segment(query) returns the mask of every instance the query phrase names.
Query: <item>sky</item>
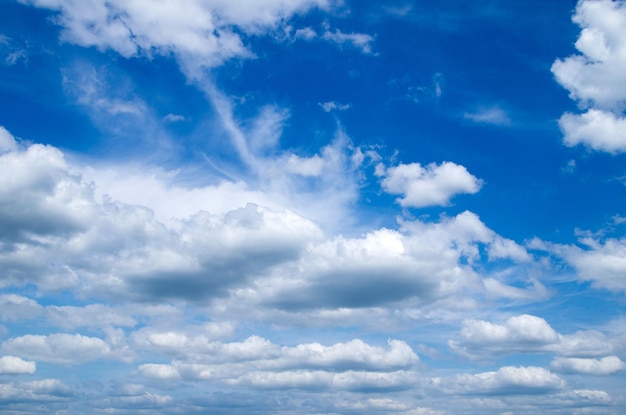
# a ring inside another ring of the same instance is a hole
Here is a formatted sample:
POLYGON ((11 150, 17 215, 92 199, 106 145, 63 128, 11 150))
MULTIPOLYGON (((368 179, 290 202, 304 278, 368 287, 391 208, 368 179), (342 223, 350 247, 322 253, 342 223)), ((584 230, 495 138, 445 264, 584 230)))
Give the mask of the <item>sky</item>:
POLYGON ((425 0, 0 0, 0 411, 4 414, 384 414, 403 415, 480 414, 623 414, 626 403, 626 0, 433 1, 425 0))

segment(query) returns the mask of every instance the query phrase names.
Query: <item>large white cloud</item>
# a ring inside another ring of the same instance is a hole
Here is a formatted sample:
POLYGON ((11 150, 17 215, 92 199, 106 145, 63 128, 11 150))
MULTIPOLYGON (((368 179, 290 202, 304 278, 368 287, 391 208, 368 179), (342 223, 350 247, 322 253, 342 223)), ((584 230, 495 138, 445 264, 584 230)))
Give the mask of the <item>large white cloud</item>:
POLYGON ((570 91, 570 97, 578 102, 582 108, 591 108, 583 114, 565 113, 559 121, 564 137, 565 144, 571 147, 581 143, 595 150, 614 153, 626 151, 626 135, 624 134, 626 101, 626 33, 626 2, 619 0, 579 0, 573 20, 583 29, 575 45, 580 53, 554 62, 552 69, 557 81, 570 91))
MULTIPOLYGON (((521 262, 528 261, 528 255, 523 248, 493 232, 472 212, 464 212, 456 216, 433 223, 418 221, 402 221, 400 230, 381 229, 369 232, 358 238, 348 238, 341 236, 309 246, 296 266, 289 268, 258 284, 256 298, 261 297, 261 305, 282 310, 303 312, 319 309, 371 308, 393 305, 400 307, 422 306, 450 296, 475 294, 479 295, 486 291, 497 292, 483 285, 480 276, 471 265, 481 260, 494 261, 504 258, 521 262), (481 255, 481 247, 485 248, 486 255, 481 255)), ((241 301, 246 301, 242 294, 241 301)))
POLYGON ((305 12, 315 7, 327 8, 331 5, 329 0, 268 0, 251 2, 214 0, 188 0, 182 8, 178 2, 167 0, 152 1, 140 0, 124 1, 120 0, 108 1, 94 0, 79 2, 68 0, 20 0, 24 3, 58 12, 57 23, 63 27, 62 39, 82 46, 94 46, 104 50, 111 49, 126 57, 142 54, 146 55, 175 53, 184 63, 191 64, 190 58, 194 58, 194 65, 215 66, 232 57, 253 57, 253 53, 247 49, 240 33, 255 35, 267 32, 295 14, 305 12))
POLYGON ((383 177, 381 184, 384 190, 389 193, 403 195, 397 201, 404 207, 413 207, 440 206, 447 205, 454 195, 466 193, 473 194, 478 192, 482 185, 482 181, 469 173, 465 167, 451 162, 445 162, 439 165, 432 163, 424 167, 420 163, 402 164, 384 169, 379 167, 378 174, 383 177))

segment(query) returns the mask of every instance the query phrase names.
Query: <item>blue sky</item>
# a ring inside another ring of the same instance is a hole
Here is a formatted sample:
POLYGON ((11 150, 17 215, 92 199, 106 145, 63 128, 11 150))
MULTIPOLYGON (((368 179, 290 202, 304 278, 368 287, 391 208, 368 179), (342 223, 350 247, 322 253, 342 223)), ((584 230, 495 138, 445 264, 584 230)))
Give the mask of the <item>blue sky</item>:
POLYGON ((626 287, 626 168, 626 2, 613 0, 499 2, 495 1, 207 0, 177 2, 162 0, 0 0, 0 413, 99 414, 482 414, 563 413, 621 414, 626 406, 626 318, 623 313, 626 287))

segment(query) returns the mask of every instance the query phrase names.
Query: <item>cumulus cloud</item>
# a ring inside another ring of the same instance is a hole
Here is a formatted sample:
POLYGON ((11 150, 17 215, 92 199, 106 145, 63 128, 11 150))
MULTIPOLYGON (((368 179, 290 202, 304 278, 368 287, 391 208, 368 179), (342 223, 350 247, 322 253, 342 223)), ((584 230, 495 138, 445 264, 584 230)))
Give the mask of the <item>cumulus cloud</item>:
POLYGON ((12 338, 5 341, 0 345, 0 349, 4 352, 26 357, 40 361, 69 365, 78 364, 105 358, 115 358, 115 354, 106 342, 99 338, 93 337, 89 337, 78 334, 60 334, 42 335, 28 335, 12 338))
POLYGON ((403 196, 396 201, 403 207, 413 207, 417 208, 429 206, 443 206, 448 204, 453 196, 464 193, 473 194, 479 192, 483 182, 469 173, 465 167, 451 162, 444 162, 439 165, 432 163, 424 167, 418 163, 402 164, 392 167, 378 169, 378 173, 382 178, 381 183, 383 190, 391 194, 399 194, 403 196))
POLYGON ((595 150, 613 153, 618 153, 626 151, 626 118, 615 114, 611 112, 595 109, 591 109, 582 114, 565 113, 559 120, 559 125, 564 134, 564 139, 567 146, 575 146, 579 144, 584 144, 595 150))
POLYGON ((111 49, 125 57, 156 54, 176 54, 184 65, 198 64, 210 67, 216 66, 231 58, 245 58, 255 56, 247 49, 243 35, 256 35, 266 33, 295 14, 306 12, 314 7, 327 8, 331 6, 328 0, 278 0, 250 3, 239 1, 211 1, 195 0, 187 2, 184 8, 168 1, 148 2, 144 0, 122 1, 95 1, 88 3, 79 3, 67 0, 21 0, 22 3, 52 10, 57 13, 56 22, 62 26, 62 40, 83 46, 94 46, 102 50, 111 49))
POLYGON ((526 314, 511 317, 503 324, 497 324, 481 320, 464 320, 460 335, 460 340, 454 340, 449 342, 450 347, 457 352, 473 358, 480 358, 487 352, 491 355, 502 355, 514 352, 529 353, 527 352, 543 353, 547 352, 554 353, 564 356, 575 356, 582 357, 606 355, 613 352, 617 340, 608 338, 602 333, 594 330, 578 331, 571 334, 559 334, 542 318, 526 314))
MULTIPOLYGON (((26 382, 4 383, 0 384, 0 408, 5 408, 9 410, 15 409, 17 403, 33 403, 48 404, 65 400, 72 395, 73 391, 68 385, 57 379, 44 379, 34 381, 26 382)), ((39 409, 49 409, 44 406, 39 409)))
POLYGON ((23 243, 21 250, 6 250, 0 253, 0 261, 5 270, 5 284, 11 281, 36 281, 42 288, 77 287, 79 271, 84 289, 120 294, 124 292, 149 298, 165 296, 199 298, 224 294, 229 286, 236 285, 253 275, 260 275, 275 264, 295 259, 308 242, 320 238, 322 232, 313 223, 290 211, 277 212, 252 204, 216 216, 202 211, 179 223, 180 231, 173 232, 154 219, 151 211, 143 207, 126 205, 106 199, 103 203, 96 202, 92 186, 84 183, 80 177, 70 172, 70 167, 59 150, 48 146, 34 145, 23 151, 11 152, 0 156, 2 176, 0 220, 4 230, 4 242, 8 244, 23 243))
POLYGON ((500 368, 496 371, 486 372, 475 374, 461 374, 445 382, 453 391, 458 393, 481 394, 529 394, 548 393, 560 390, 565 386, 565 382, 556 375, 541 367, 520 367, 506 366, 500 368))
POLYGON ((565 144, 569 146, 583 144, 595 150, 613 153, 626 151, 626 143, 624 109, 626 109, 626 76, 623 69, 626 64, 626 2, 611 0, 579 0, 572 20, 583 29, 575 45, 580 53, 561 60, 555 61, 552 67, 556 80, 570 92, 570 98, 577 101, 582 108, 589 108, 587 112, 580 114, 565 113, 558 121, 564 135, 565 144))
POLYGON ((206 339, 190 338, 172 333, 164 333, 144 340, 153 343, 149 346, 154 350, 167 348, 178 357, 169 364, 144 364, 139 367, 140 374, 149 378, 164 380, 178 379, 215 380, 232 385, 244 385, 264 389, 282 389, 286 388, 355 390, 372 388, 381 390, 406 389, 417 376, 413 369, 420 360, 407 343, 396 340, 389 340, 387 350, 381 347, 369 345, 359 339, 327 346, 317 343, 307 343, 294 346, 280 346, 255 335, 241 342, 226 343, 205 341, 206 339))
POLYGON ((0 126, 0 153, 15 151, 19 148, 16 141, 12 134, 7 131, 3 126, 0 126))
POLYGON ((429 223, 418 221, 404 221, 401 230, 381 229, 369 232, 359 238, 347 238, 340 236, 308 247, 295 269, 289 268, 282 273, 291 277, 287 279, 279 275, 258 286, 258 290, 265 299, 262 303, 265 307, 276 307, 280 309, 301 311, 317 309, 363 308, 403 304, 425 305, 448 296, 471 292, 479 292, 483 289, 478 275, 471 265, 482 257, 478 246, 485 246, 491 261, 503 258, 526 261, 528 256, 523 248, 503 250, 497 248, 494 254, 490 253, 493 247, 504 244, 504 239, 485 226, 476 215, 470 212, 463 212, 455 217, 445 219, 438 223, 429 223))
POLYGON ((591 375, 611 375, 626 370, 626 364, 616 356, 608 356, 600 359, 584 358, 567 358, 559 357, 553 360, 551 364, 552 369, 558 372, 571 373, 575 373, 591 375))
POLYGON ((3 321, 20 321, 33 318, 41 314, 43 309, 37 302, 29 298, 14 294, 0 294, 0 319, 3 321))
POLYGON ((5 374, 34 374, 36 370, 36 363, 32 361, 25 361, 18 357, 12 356, 2 356, 0 359, 0 375, 5 374))

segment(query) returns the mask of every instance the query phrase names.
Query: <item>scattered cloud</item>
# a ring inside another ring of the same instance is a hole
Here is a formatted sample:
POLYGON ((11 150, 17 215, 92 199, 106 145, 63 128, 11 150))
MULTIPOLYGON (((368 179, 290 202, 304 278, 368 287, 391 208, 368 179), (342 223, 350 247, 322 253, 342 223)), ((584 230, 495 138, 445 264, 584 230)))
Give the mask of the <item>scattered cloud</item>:
POLYGON ((168 113, 164 118, 165 121, 173 123, 178 122, 185 121, 186 119, 183 115, 168 113))
POLYGON ((563 356, 576 356, 580 357, 599 356, 610 354, 615 350, 618 339, 610 339, 604 334, 595 330, 580 331, 565 335, 558 333, 542 318, 530 315, 511 316, 504 324, 496 324, 481 320, 464 320, 459 340, 450 341, 449 346, 455 351, 469 357, 479 358, 487 355, 491 356, 512 353, 556 353, 563 356))
POLYGON ((582 28, 575 46, 580 53, 554 62, 552 70, 557 81, 570 92, 570 98, 578 102, 581 107, 589 109, 582 114, 565 113, 558 121, 564 136, 564 141, 567 146, 585 145, 594 150, 612 153, 626 152, 626 121, 624 117, 626 106, 626 76, 623 68, 626 63, 626 7, 623 1, 601 0, 579 0, 572 20, 582 28))
POLYGON ((448 387, 452 387, 456 393, 465 393, 490 395, 507 394, 534 394, 549 393, 560 390, 565 386, 565 382, 556 375, 543 368, 530 366, 526 367, 520 367, 506 366, 500 368, 496 371, 473 374, 466 374, 458 375, 454 378, 448 380, 448 387))
POLYGON ((464 118, 480 124, 490 124, 500 126, 505 126, 511 124, 511 120, 509 116, 502 108, 498 107, 491 107, 472 112, 467 112, 463 114, 464 118))
POLYGON ((362 33, 344 33, 337 29, 330 31, 330 29, 326 27, 326 31, 322 34, 321 38, 327 41, 341 45, 348 44, 358 49, 363 53, 368 55, 373 54, 372 45, 374 39, 371 35, 362 33))
POLYGON ((626 238, 609 238, 603 240, 589 236, 578 239, 581 246, 574 244, 569 245, 561 244, 553 244, 537 241, 539 249, 547 251, 564 260, 575 270, 579 281, 591 281, 595 287, 616 291, 626 291, 626 283, 622 277, 626 271, 626 238))
POLYGON ((588 375, 611 375, 626 370, 626 365, 622 360, 615 356, 610 356, 599 359, 585 358, 569 358, 557 357, 551 364, 551 368, 557 372, 587 374, 588 375))
POLYGON ((402 164, 392 167, 379 169, 378 175, 382 177, 381 186, 387 193, 404 195, 396 201, 402 206, 418 208, 429 206, 443 206, 448 204, 453 196, 464 193, 474 194, 478 192, 482 185, 482 181, 469 173, 465 167, 451 162, 444 162, 439 165, 432 163, 424 167, 418 163, 402 164))
POLYGON ((59 333, 45 336, 41 335, 27 335, 6 340, 0 345, 0 349, 4 352, 26 357, 40 361, 69 365, 78 364, 105 358, 109 358, 114 356, 109 345, 100 338, 83 336, 79 334, 72 335, 68 334, 59 333))
POLYGON ((326 112, 330 112, 335 110, 340 111, 346 110, 350 108, 350 104, 343 104, 333 101, 328 101, 330 102, 318 103, 318 105, 326 112))

